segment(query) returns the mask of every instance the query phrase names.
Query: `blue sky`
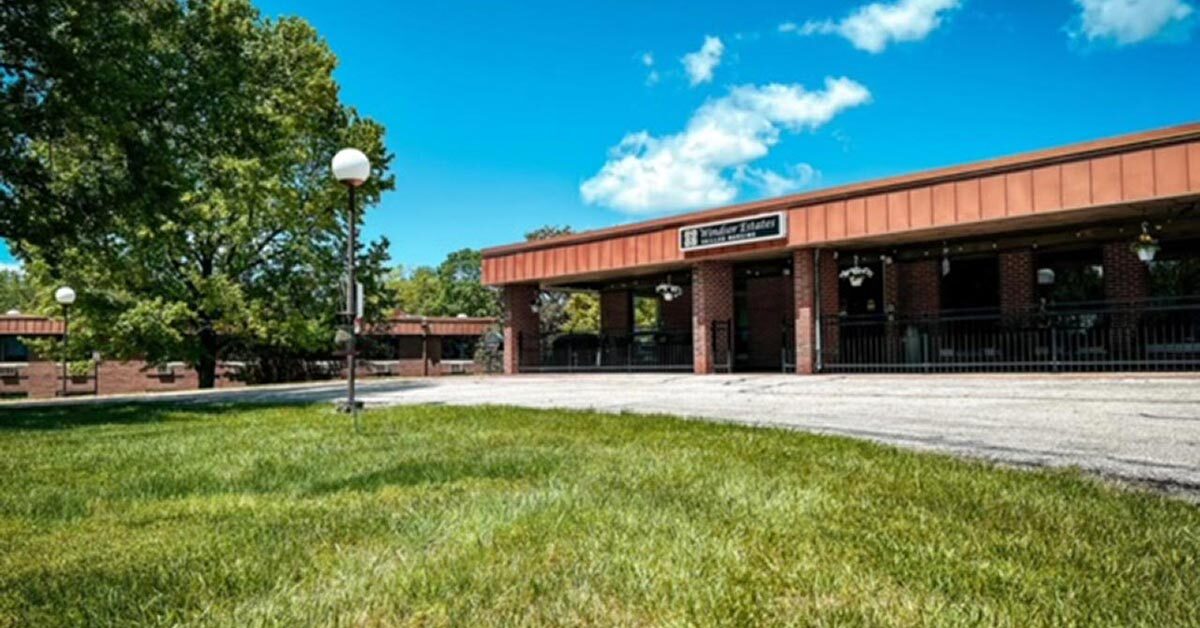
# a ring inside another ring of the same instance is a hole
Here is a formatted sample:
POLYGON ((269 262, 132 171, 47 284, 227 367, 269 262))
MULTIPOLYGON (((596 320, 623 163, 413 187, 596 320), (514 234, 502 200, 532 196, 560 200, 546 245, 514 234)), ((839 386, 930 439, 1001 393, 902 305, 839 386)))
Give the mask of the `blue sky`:
POLYGON ((315 25, 342 60, 337 73, 345 100, 385 125, 398 188, 367 216, 367 236, 388 235, 397 264, 435 264, 453 249, 510 243, 542 224, 566 224, 578 229, 602 227, 720 203, 751 200, 783 191, 800 191, 1152 128, 1200 120, 1200 57, 1194 0, 886 0, 868 8, 866 2, 689 1, 655 2, 331 2, 319 0, 258 0, 266 15, 300 15, 315 25))

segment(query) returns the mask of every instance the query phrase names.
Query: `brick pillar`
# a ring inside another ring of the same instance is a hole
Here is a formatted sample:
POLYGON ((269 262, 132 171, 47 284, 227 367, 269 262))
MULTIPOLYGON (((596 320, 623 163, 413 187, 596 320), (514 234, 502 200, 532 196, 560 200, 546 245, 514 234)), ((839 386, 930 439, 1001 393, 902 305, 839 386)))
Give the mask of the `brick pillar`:
MULTIPOLYGON (((1130 250, 1128 242, 1118 241, 1105 244, 1103 248, 1103 265, 1105 294, 1106 300, 1120 303, 1140 301, 1149 297, 1149 271, 1146 264, 1138 259, 1135 253, 1130 250)), ((1111 355, 1118 359, 1129 359, 1139 357, 1141 353, 1138 341, 1138 330, 1140 318, 1140 305, 1120 305, 1112 316, 1109 332, 1108 348, 1111 355)))
POLYGON ((999 270, 1000 310, 1006 319, 1015 319, 1025 314, 1036 304, 1035 291, 1034 255, 1030 248, 999 253, 999 270))
POLYGON ((1103 261, 1105 292, 1106 299, 1112 301, 1135 301, 1149 298, 1149 272, 1146 264, 1138 259, 1136 254, 1129 249, 1129 243, 1124 241, 1106 243, 1103 248, 1103 261))
POLYGON ((692 306, 692 287, 686 286, 682 295, 672 301, 660 300, 660 316, 661 326, 664 331, 678 331, 683 332, 691 329, 692 306))
POLYGON ((631 290, 605 290, 600 293, 600 331, 605 334, 620 336, 627 336, 632 333, 634 320, 633 297, 631 290))
POLYGON ((900 284, 899 291, 901 297, 899 305, 899 312, 906 316, 935 316, 940 310, 940 260, 928 259, 895 264, 900 284))
POLYGON ((840 284, 838 262, 833 251, 821 249, 816 271, 818 285, 817 290, 818 302, 816 307, 814 325, 820 325, 821 349, 822 359, 836 360, 840 349, 840 328, 836 322, 841 311, 840 294, 840 284))
POLYGON ((692 278, 692 328, 694 372, 698 374, 709 374, 715 371, 712 341, 712 322, 717 321, 729 321, 732 325, 733 313, 733 286, 732 265, 727 262, 701 262, 694 268, 692 278))
POLYGON ((816 327, 818 323, 816 319, 816 294, 815 290, 816 276, 814 249, 803 249, 793 252, 793 286, 795 317, 795 359, 797 374, 813 374, 816 370, 816 327))
POLYGON ((523 351, 527 361, 537 359, 539 355, 536 349, 539 338, 539 316, 531 311, 530 304, 538 295, 539 291, 537 285, 509 285, 503 287, 502 296, 505 312, 503 331, 504 339, 504 374, 515 374, 519 372, 520 355, 523 351))
POLYGON ((883 312, 890 315, 899 312, 900 288, 900 282, 899 273, 896 263, 885 263, 881 265, 883 276, 883 312))

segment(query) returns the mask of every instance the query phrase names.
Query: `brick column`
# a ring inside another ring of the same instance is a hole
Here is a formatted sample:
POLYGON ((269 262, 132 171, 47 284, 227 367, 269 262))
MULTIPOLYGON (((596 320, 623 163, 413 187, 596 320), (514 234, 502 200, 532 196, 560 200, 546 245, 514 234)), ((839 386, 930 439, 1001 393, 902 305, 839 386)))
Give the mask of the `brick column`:
POLYGON ((600 293, 600 331, 605 334, 621 336, 628 336, 633 330, 633 296, 631 290, 605 290, 600 293))
POLYGON ((733 313, 733 288, 732 265, 726 262, 702 262, 694 268, 692 278, 692 328, 694 372, 698 374, 714 373, 715 368, 712 341, 712 322, 717 321, 729 321, 732 325, 733 313))
POLYGON ((898 310, 905 316, 935 316, 940 310, 940 260, 928 259, 895 264, 899 277, 900 286, 899 290, 901 297, 898 310))
POLYGON ((663 331, 686 331, 691 329, 692 303, 692 293, 694 289, 690 286, 686 286, 682 295, 672 301, 660 300, 660 318, 663 331))
POLYGON ((813 374, 816 369, 816 327, 818 323, 816 319, 816 294, 815 290, 816 276, 814 249, 803 249, 793 252, 793 286, 795 317, 795 360, 797 374, 813 374))
MULTIPOLYGON (((1121 303, 1146 299, 1149 295, 1149 272, 1146 264, 1138 259, 1135 253, 1130 250, 1127 240, 1106 243, 1103 248, 1103 265, 1105 294, 1106 300, 1121 303)), ((1119 305, 1112 317, 1109 332, 1108 349, 1111 355, 1119 359, 1128 359, 1140 356, 1141 352, 1137 338, 1140 318, 1140 306, 1119 305)))
POLYGON ((1032 306, 1036 305, 1035 288, 1034 256, 1031 249, 1014 250, 999 253, 999 271, 1000 309, 1006 319, 1018 318, 1027 313, 1032 306))
POLYGON ((537 285, 509 285, 502 288, 502 299, 505 310, 503 331, 504 339, 504 374, 515 374, 519 372, 520 356, 522 350, 527 359, 537 360, 538 354, 536 349, 539 336, 539 316, 531 311, 530 304, 538 295, 539 291, 537 285), (523 342, 523 348, 518 344, 523 342))
POLYGON ((838 262, 833 251, 821 249, 816 271, 818 285, 817 290, 818 301, 815 313, 814 325, 821 325, 821 352, 824 356, 813 356, 836 360, 840 349, 840 328, 836 323, 824 324, 825 321, 837 321, 841 310, 840 295, 840 284, 838 262))
POLYGON ((1129 243, 1124 241, 1106 243, 1103 248, 1103 260, 1105 295, 1107 300, 1116 301, 1134 301, 1149 298, 1149 272, 1146 264, 1138 259, 1137 255, 1129 249, 1129 243))
POLYGON ((900 282, 899 273, 896 263, 881 263, 883 287, 883 300, 882 311, 886 314, 892 314, 899 312, 900 288, 900 282))

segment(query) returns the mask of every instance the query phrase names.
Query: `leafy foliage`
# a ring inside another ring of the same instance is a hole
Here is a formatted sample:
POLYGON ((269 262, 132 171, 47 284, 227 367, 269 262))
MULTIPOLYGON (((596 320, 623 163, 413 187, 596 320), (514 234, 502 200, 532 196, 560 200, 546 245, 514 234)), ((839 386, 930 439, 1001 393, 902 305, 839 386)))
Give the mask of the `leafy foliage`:
POLYGON ((13 310, 24 312, 32 311, 36 302, 36 290, 24 273, 14 270, 0 270, 0 314, 13 310))
MULTIPOLYGON (((373 178, 357 192, 362 205, 371 206, 393 184, 381 126, 341 104, 332 74, 337 59, 309 24, 299 19, 266 20, 245 0, 152 0, 116 4, 94 0, 14 0, 0 9, 3 115, 0 131, 0 235, 9 239, 37 284, 70 284, 78 290, 79 342, 101 343, 117 356, 140 355, 154 361, 183 358, 198 367, 202 385, 210 385, 217 358, 266 350, 319 351, 330 347, 336 311, 343 309, 343 258, 347 233, 346 192, 328 175, 329 158, 343 145, 357 146, 373 160, 373 178)), ((390 307, 390 296, 381 289, 387 242, 381 239, 356 251, 371 316, 390 307)))
POLYGON ((500 304, 496 290, 482 285, 482 256, 478 250, 462 249, 449 254, 445 260, 435 268, 421 266, 408 270, 398 266, 388 277, 388 287, 394 294, 398 309, 404 313, 429 316, 499 316, 500 304))

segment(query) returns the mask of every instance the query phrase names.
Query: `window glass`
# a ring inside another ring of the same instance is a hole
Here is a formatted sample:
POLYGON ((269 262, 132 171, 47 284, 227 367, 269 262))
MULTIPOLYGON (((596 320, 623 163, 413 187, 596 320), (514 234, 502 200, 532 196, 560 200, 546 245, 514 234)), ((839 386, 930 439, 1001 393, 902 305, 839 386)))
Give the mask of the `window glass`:
POLYGON ((940 285, 941 310, 957 310, 995 308, 999 306, 999 265, 997 256, 977 258, 950 258, 949 272, 941 276, 940 285))
POLYGON ((16 337, 10 336, 0 337, 0 361, 9 362, 23 362, 28 361, 29 355, 28 348, 16 337))
POLYGON ((475 351, 478 338, 474 336, 446 336, 441 338, 441 356, 443 360, 470 360, 474 359, 475 351))
POLYGON ((1035 276, 1037 297, 1049 305, 1084 302, 1099 301, 1105 299, 1103 256, 1100 247, 1079 250, 1043 252, 1035 256, 1035 276))
POLYGON ((1200 245, 1200 241, 1171 241, 1163 243, 1163 248, 1150 265, 1150 296, 1157 298, 1173 298, 1189 296, 1200 296, 1200 245))

